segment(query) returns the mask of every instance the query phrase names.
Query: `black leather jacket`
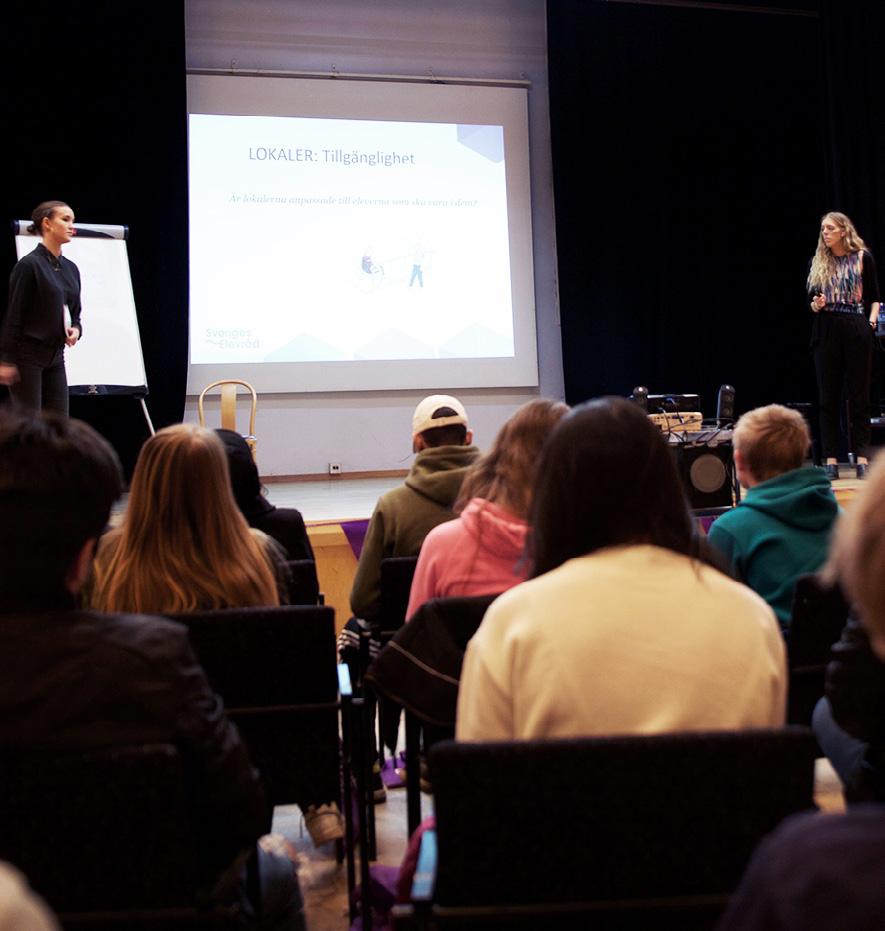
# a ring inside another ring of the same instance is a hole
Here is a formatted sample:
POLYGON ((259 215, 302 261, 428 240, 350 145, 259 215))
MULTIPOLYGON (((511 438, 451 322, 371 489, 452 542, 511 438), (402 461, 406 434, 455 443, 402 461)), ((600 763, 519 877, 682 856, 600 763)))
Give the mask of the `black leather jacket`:
POLYGON ((214 694, 190 647, 184 626, 165 619, 135 615, 104 615, 77 611, 70 609, 0 615, 0 745, 4 749, 19 746, 45 750, 97 749, 129 744, 166 742, 176 745, 183 758, 188 796, 192 806, 195 834, 203 850, 207 876, 216 875, 268 830, 270 817, 258 777, 235 727, 227 720, 220 698, 214 694))

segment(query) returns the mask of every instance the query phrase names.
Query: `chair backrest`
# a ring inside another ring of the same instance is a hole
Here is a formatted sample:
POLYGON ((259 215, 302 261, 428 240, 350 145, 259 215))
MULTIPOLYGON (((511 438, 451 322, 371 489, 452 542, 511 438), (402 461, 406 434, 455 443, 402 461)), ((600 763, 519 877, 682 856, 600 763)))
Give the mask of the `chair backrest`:
POLYGON ((114 916, 119 912, 146 909, 193 908, 199 872, 183 782, 181 760, 174 746, 148 745, 81 754, 17 749, 0 753, 0 859, 11 861, 26 874, 31 885, 64 918, 65 913, 96 912, 114 916))
POLYGON ((753 847, 787 815, 813 807, 815 743, 805 727, 732 733, 717 732, 500 743, 441 743, 431 750, 430 759, 438 837, 438 859, 434 902, 439 906, 529 906, 602 902, 618 903, 713 895, 719 909, 738 883, 753 847))
POLYGON ((498 595, 434 599, 422 605, 408 623, 402 626, 370 665, 366 677, 376 691, 393 700, 425 722, 441 726, 454 726, 460 673, 467 644, 479 626, 490 604, 498 595))
POLYGON ((418 557, 388 557, 382 560, 380 566, 380 613, 382 634, 391 635, 403 625, 406 619, 406 614, 412 581, 414 576, 418 557))
POLYGON ((246 381, 235 379, 222 379, 214 382, 206 386, 201 392, 198 398, 198 417, 201 426, 206 426, 204 407, 204 397, 216 388, 220 388, 221 402, 221 428, 236 431, 236 413, 237 387, 244 387, 251 395, 251 403, 248 433, 243 436, 249 446, 254 458, 256 451, 255 421, 257 406, 257 394, 253 386, 246 381))
POLYGON ((831 646, 839 639, 848 617, 849 607, 840 588, 823 586, 816 575, 805 575, 797 579, 792 605, 791 620, 786 639, 788 652, 789 677, 788 721, 797 724, 809 724, 815 704, 824 695, 826 666, 830 658, 831 646))
POLYGON ((337 799, 339 792, 338 681, 333 608, 325 606, 286 606, 262 608, 224 609, 174 617, 188 627, 191 642, 214 690, 221 696, 231 719, 236 723, 263 778, 271 804, 337 799))
POLYGON ((289 591, 289 605, 314 605, 323 604, 323 597, 320 592, 315 560, 301 559, 299 560, 289 560, 287 564, 290 572, 289 591))

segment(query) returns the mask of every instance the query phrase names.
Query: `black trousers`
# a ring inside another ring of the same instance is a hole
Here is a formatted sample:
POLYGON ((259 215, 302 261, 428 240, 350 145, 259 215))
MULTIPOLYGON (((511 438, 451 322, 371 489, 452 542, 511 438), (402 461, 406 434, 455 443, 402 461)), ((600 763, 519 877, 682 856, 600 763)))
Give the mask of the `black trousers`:
POLYGON ((67 416, 69 412, 69 395, 64 360, 64 347, 56 348, 25 340, 20 347, 16 364, 19 374, 19 381, 10 386, 10 394, 14 402, 23 409, 38 412, 42 410, 51 410, 67 416))
POLYGON ((840 405, 844 383, 850 406, 851 447, 856 456, 866 456, 870 440, 870 374, 873 337, 866 314, 821 312, 816 317, 812 347, 818 385, 823 458, 837 458, 840 433, 840 405))

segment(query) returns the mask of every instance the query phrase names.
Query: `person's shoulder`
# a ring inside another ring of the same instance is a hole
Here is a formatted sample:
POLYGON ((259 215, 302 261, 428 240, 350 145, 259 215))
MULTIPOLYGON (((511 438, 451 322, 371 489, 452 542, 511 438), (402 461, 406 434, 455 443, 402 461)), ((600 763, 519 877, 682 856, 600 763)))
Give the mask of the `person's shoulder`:
POLYGON ((704 591, 722 602, 722 607, 735 620, 742 617, 749 622, 762 625, 767 628, 776 623, 772 609, 760 595, 748 586, 727 575, 715 567, 698 561, 689 557, 684 557, 691 566, 690 571, 704 591))
POLYGON ((877 872, 885 868, 885 806, 868 804, 851 807, 849 811, 836 817, 812 813, 801 813, 787 818, 769 839, 767 854, 787 868, 793 865, 804 870, 807 877, 818 865, 828 872, 847 857, 854 861, 862 861, 877 872))
POLYGON ((388 490, 379 496, 376 503, 375 512, 382 512, 387 511, 406 501, 413 499, 417 493, 404 481, 404 482, 388 490))
POLYGON ((442 545, 448 546, 467 534, 463 520, 459 517, 455 518, 438 524, 429 531, 425 537, 424 546, 430 543, 431 547, 442 545))
POLYGON ((88 611, 80 613, 78 622, 91 624, 96 631, 124 643, 140 644, 168 638, 187 637, 186 627, 178 621, 166 616, 128 613, 104 613, 88 611))
POLYGON ((303 525, 304 521, 303 516, 299 510, 295 508, 285 507, 275 507, 272 511, 268 512, 266 519, 267 523, 274 524, 280 523, 283 524, 295 523, 303 525))
POLYGON ((746 519, 747 509, 743 501, 717 517, 711 524, 706 534, 711 537, 715 535, 715 533, 733 529, 736 525, 740 525, 746 519))
POLYGON ((37 268, 41 259, 39 249, 35 249, 21 257, 14 265, 11 273, 13 277, 30 274, 37 268))
POLYGON ((72 260, 68 258, 62 253, 59 258, 60 263, 62 267, 66 268, 72 271, 79 277, 79 270, 77 265, 72 260))

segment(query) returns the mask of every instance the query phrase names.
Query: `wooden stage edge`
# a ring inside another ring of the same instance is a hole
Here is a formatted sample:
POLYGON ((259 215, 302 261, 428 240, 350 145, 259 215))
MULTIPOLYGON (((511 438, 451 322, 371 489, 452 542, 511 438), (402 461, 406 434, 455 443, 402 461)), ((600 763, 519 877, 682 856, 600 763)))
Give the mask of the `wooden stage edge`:
POLYGON ((395 470, 364 471, 344 472, 336 474, 315 473, 260 476, 260 481, 265 484, 296 482, 311 482, 328 481, 339 482, 358 479, 385 478, 395 478, 406 477, 410 471, 406 469, 399 469, 395 470))
MULTIPOLYGON (((349 598, 357 565, 356 556, 341 524, 352 522, 354 518, 342 517, 335 519, 306 521, 307 530, 316 558, 320 589, 324 595, 326 604, 335 608, 336 632, 340 630, 350 616, 349 598)), ((862 484, 860 480, 846 478, 833 483, 833 490, 839 504, 844 508, 849 506, 862 484)), ((335 481, 345 481, 349 478, 392 477, 408 474, 404 472, 353 473, 333 477, 335 481)), ((275 481, 285 481, 280 477, 275 477, 275 481)), ((317 476, 316 480, 329 477, 317 476)))

